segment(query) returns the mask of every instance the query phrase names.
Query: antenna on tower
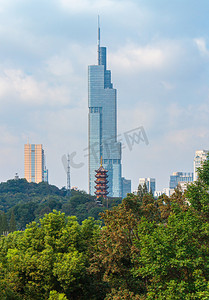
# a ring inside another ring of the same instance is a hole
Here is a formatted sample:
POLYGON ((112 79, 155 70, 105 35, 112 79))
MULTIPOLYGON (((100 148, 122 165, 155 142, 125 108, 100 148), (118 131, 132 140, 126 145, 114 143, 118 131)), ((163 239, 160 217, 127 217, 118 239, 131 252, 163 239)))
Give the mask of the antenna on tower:
POLYGON ((97 42, 98 50, 98 65, 100 65, 100 17, 98 14, 98 44, 97 42))
POLYGON ((71 196, 71 192, 70 179, 70 156, 68 153, 67 160, 67 196, 71 196))

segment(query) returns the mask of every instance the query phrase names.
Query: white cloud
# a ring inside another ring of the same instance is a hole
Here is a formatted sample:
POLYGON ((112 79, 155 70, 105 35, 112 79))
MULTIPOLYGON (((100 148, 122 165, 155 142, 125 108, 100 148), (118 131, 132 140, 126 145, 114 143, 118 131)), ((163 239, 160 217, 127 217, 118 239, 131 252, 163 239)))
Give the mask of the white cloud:
POLYGON ((53 75, 60 76, 70 76, 73 72, 73 67, 71 61, 68 59, 63 58, 65 57, 61 57, 57 55, 56 55, 52 57, 45 63, 47 63, 49 72, 53 74, 53 75))
POLYGON ((118 110, 119 120, 119 128, 120 132, 118 133, 122 134, 125 132, 141 126, 143 126, 148 135, 148 130, 153 127, 154 122, 155 123, 157 116, 156 111, 156 107, 152 105, 149 103, 141 102, 141 103, 135 106, 130 108, 122 109, 121 108, 118 110))
MULTIPOLYGON (((191 42, 194 32, 190 23, 185 24, 185 13, 176 15, 173 5, 167 4, 162 7, 146 1, 130 0, 58 0, 52 1, 0 0, 0 10, 2 21, 0 28, 1 49, 0 56, 3 63, 0 66, 0 97, 1 111, 0 136, 2 178, 9 178, 8 169, 14 173, 18 167, 23 169, 23 145, 29 135, 31 142, 44 144, 52 182, 61 186, 65 181, 66 175, 61 164, 61 155, 68 151, 80 151, 79 159, 83 159, 83 151, 87 143, 87 97, 87 65, 96 63, 96 45, 91 39, 95 25, 97 13, 102 15, 102 41, 113 52, 108 55, 108 64, 112 70, 113 82, 118 88, 118 121, 120 133, 143 125, 150 142, 149 146, 141 144, 130 153, 127 148, 123 152, 123 162, 132 180, 138 180, 139 175, 156 176, 162 183, 169 179, 170 170, 186 169, 188 162, 192 164, 193 149, 202 147, 203 142, 208 143, 208 102, 201 103, 208 95, 207 83, 208 73, 206 64, 203 66, 199 53, 205 57, 209 57, 205 38, 198 38, 191 42)), ((72 181, 81 188, 87 185, 87 166, 82 170, 72 170, 72 181)), ((199 29, 200 36, 205 36, 206 26, 201 29, 202 22, 192 24, 199 29)), ((191 10, 186 13, 195 21, 194 15, 191 10)))
POLYGON ((0 13, 4 12, 9 5, 10 5, 9 1, 1 0, 0 1, 0 13))
POLYGON ((183 109, 178 103, 172 103, 167 107, 166 111, 167 110, 168 125, 171 127, 175 127, 174 128, 179 125, 182 120, 186 118, 185 117, 189 114, 187 114, 187 110, 183 109))
POLYGON ((60 0, 60 2, 63 8, 67 9, 70 13, 84 13, 82 12, 89 13, 96 13, 108 11, 109 12, 118 11, 116 12, 122 11, 126 11, 127 7, 131 7, 135 4, 131 1, 127 1, 107 0, 75 0, 60 0))
POLYGON ((148 70, 148 71, 155 70, 160 70, 172 65, 176 62, 182 52, 182 46, 176 41, 162 41, 157 44, 153 43, 146 45, 142 47, 135 44, 128 44, 124 46, 120 46, 120 49, 116 52, 110 54, 110 65, 113 65, 114 68, 124 72, 127 71, 133 73, 137 71, 141 71, 148 70))
MULTIPOLYGON (((1 175, 2 176, 1 180, 5 180, 5 181, 14 177, 15 173, 23 170, 24 163, 23 159, 24 155, 24 151, 23 144, 21 144, 21 138, 20 133, 15 130, 11 124, 7 125, 8 124, 1 124, 0 127, 0 169, 2 170, 1 175)), ((2 119, 1 122, 2 123, 2 119)))
POLYGON ((3 101, 5 96, 13 99, 17 102, 22 103, 29 105, 33 105, 37 106, 47 104, 48 106, 61 105, 66 105, 70 103, 70 94, 69 89, 65 86, 50 86, 50 82, 40 81, 36 80, 33 76, 25 74, 22 70, 18 69, 6 69, 0 77, 0 101, 3 101))
POLYGON ((121 68, 126 69, 130 71, 134 71, 139 68, 139 67, 143 69, 146 68, 158 68, 163 64, 164 58, 163 53, 160 49, 147 46, 144 48, 136 47, 133 45, 127 45, 117 52, 110 55, 111 59, 110 58, 111 64, 115 64, 120 65, 121 68))
MULTIPOLYGON (((87 174, 87 160, 86 156, 87 152, 83 150, 88 146, 87 139, 87 107, 83 106, 70 109, 66 108, 60 109, 56 111, 49 111, 44 113, 44 117, 38 114, 30 116, 33 118, 32 123, 35 124, 29 136, 33 135, 33 132, 40 132, 41 137, 43 140, 45 150, 47 158, 47 166, 49 169, 49 175, 50 183, 55 184, 60 186, 64 186, 66 182, 66 174, 63 167, 61 159, 64 154, 76 152, 75 163, 83 162, 84 166, 80 169, 71 168, 71 175, 72 185, 75 185, 87 189, 87 182, 86 178, 87 174)), ((40 140, 40 136, 33 137, 33 141, 40 140)))
POLYGON ((176 87, 175 86, 174 84, 169 82, 166 80, 167 81, 163 80, 160 82, 163 87, 167 90, 172 90, 176 87))
POLYGON ((1 125, 0 128, 0 143, 1 147, 4 146, 14 146, 19 140, 17 136, 9 131, 8 127, 5 125, 1 125))
POLYGON ((194 41, 198 49, 201 54, 201 55, 209 57, 209 51, 206 46, 206 42, 205 39, 201 38, 198 38, 194 39, 194 41))
POLYGON ((209 133, 209 132, 208 128, 199 126, 201 127, 196 128, 192 127, 193 128, 186 128, 174 130, 171 130, 167 136, 167 138, 166 139, 170 146, 172 146, 178 148, 182 148, 182 146, 184 147, 185 151, 195 144, 195 140, 204 140, 208 139, 209 133))

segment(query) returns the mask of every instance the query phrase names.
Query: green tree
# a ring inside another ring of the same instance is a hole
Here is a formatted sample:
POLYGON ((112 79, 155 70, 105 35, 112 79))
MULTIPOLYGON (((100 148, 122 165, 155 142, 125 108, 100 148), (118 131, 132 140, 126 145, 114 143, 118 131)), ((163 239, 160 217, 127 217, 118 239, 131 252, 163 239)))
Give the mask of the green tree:
POLYGON ((2 213, 0 213, 0 235, 2 235, 3 231, 2 217, 2 213))
POLYGON ((203 163, 202 167, 198 171, 198 180, 188 186, 187 190, 185 194, 187 200, 190 205, 197 211, 201 214, 204 219, 208 222, 209 214, 209 192, 208 194, 209 188, 209 156, 208 159, 203 163))
POLYGON ((12 210, 10 219, 9 228, 9 232, 12 232, 16 230, 16 223, 15 219, 14 210, 12 210))
POLYGON ((143 195, 147 194, 148 192, 147 186, 145 182, 144 181, 143 188, 143 195))
POLYGON ((50 294, 48 300, 67 300, 67 298, 64 293, 59 293, 56 291, 50 291, 50 294))
POLYGON ((142 184, 144 185, 139 184, 137 192, 137 196, 138 195, 140 199, 142 199, 144 195, 148 194, 148 191, 146 183, 142 184))
POLYGON ((2 223, 1 228, 2 226, 2 232, 3 234, 7 234, 9 229, 7 217, 4 211, 2 214, 2 223))
POLYGON ((144 197, 143 196, 143 188, 141 184, 139 184, 137 192, 137 194, 139 197, 140 198, 144 197))
POLYGON ((114 289, 112 289, 110 293, 105 297, 105 300, 141 300, 146 299, 140 296, 141 295, 136 295, 132 292, 128 291, 130 290, 119 288, 118 290, 114 289))
POLYGON ((124 199, 121 205, 112 209, 111 211, 107 211, 101 215, 105 225, 101 232, 100 238, 98 242, 97 247, 94 252, 90 269, 91 273, 96 275, 99 280, 107 283, 107 291, 122 289, 123 290, 128 290, 134 294, 138 291, 140 292, 144 290, 144 285, 140 278, 134 278, 131 272, 133 267, 132 260, 133 251, 139 253, 137 248, 133 246, 133 240, 138 238, 137 228, 140 217, 140 206, 139 199, 137 196, 129 194, 128 197, 124 199))
POLYGON ((140 256, 134 256, 134 265, 133 272, 136 277, 143 277, 147 283, 147 299, 199 299, 198 295, 207 291, 209 279, 209 225, 204 222, 193 210, 179 212, 178 214, 173 213, 169 216, 167 226, 156 224, 149 222, 144 218, 141 222, 138 230, 139 238, 135 241, 135 246, 140 249, 140 256))
POLYGON ((26 230, 22 232, 15 231, 7 236, 0 239, 0 264, 2 267, 2 279, 0 283, 7 282, 8 286, 11 287, 11 291, 22 299, 44 299, 49 297, 51 291, 56 291, 61 298, 64 294, 68 299, 90 299, 92 295, 94 299, 101 299, 95 295, 98 294, 93 276, 88 273, 89 261, 91 253, 90 248, 94 247, 100 230, 100 224, 98 224, 92 219, 87 220, 80 226, 75 217, 67 217, 62 213, 54 211, 54 212, 44 216, 39 223, 34 222, 27 226, 26 230))

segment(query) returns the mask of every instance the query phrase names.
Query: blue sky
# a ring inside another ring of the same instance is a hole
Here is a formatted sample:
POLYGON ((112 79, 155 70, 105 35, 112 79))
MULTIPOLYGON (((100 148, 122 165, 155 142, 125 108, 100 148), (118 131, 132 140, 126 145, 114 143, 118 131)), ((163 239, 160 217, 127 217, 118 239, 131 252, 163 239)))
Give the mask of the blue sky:
POLYGON ((20 177, 24 177, 24 145, 29 137, 30 143, 42 143, 45 149, 50 182, 61 187, 66 185, 66 175, 61 159, 64 154, 76 151, 76 162, 84 162, 84 167, 71 170, 71 184, 87 191, 87 159, 83 150, 87 147, 87 134, 88 130, 87 119, 88 110, 87 103, 87 66, 96 63, 97 47, 97 15, 100 14, 101 22, 101 44, 108 48, 108 67, 112 72, 114 87, 118 89, 118 133, 120 134, 140 126, 144 127, 149 140, 149 146, 142 143, 134 145, 132 152, 126 147, 123 152, 123 176, 132 179, 134 190, 137 186, 139 177, 156 177, 158 190, 168 186, 169 176, 173 171, 193 172, 193 158, 196 149, 209 149, 209 39, 208 35, 209 21, 209 1, 177 1, 91 0, 0 0, 0 156, 0 182, 14 177, 15 172, 19 173, 20 177))

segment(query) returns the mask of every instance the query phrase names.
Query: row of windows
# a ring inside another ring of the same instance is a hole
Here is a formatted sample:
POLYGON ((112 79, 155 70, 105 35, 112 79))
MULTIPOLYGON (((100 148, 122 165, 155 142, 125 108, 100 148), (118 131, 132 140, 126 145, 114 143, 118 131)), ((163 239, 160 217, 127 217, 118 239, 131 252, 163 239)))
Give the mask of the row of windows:
POLYGON ((89 110, 90 113, 102 113, 102 107, 90 107, 89 110))
POLYGON ((121 160, 119 159, 104 159, 103 162, 105 164, 120 164, 121 162, 121 160))

